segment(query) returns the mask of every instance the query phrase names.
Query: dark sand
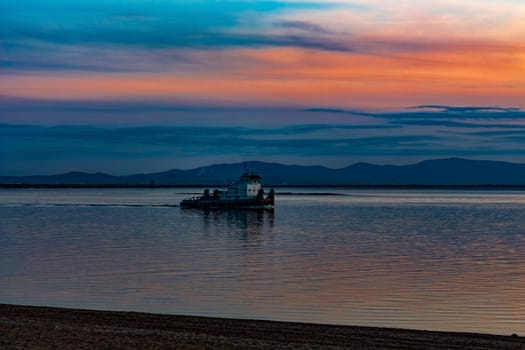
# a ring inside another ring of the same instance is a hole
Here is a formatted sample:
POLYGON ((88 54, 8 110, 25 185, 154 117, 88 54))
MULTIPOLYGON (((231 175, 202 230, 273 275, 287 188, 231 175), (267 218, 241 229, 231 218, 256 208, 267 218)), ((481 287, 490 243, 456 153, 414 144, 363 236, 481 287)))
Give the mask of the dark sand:
POLYGON ((8 305, 0 304, 0 349, 215 349, 525 349, 525 338, 514 336, 501 336, 477 334, 453 333, 358 327, 230 319, 166 315, 128 312, 111 312, 8 305))

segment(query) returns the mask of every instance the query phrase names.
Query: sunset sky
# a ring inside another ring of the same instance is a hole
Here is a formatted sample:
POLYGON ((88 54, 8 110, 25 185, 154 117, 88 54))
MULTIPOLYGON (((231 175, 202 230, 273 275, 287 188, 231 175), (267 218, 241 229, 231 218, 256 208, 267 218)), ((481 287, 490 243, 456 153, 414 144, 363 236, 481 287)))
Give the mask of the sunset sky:
POLYGON ((461 1, 373 0, 337 1, 88 0, 7 0, 0 2, 0 175, 52 174, 73 170, 119 174, 156 171, 246 160, 274 161, 289 164, 314 164, 338 168, 360 161, 382 164, 405 164, 432 158, 457 157, 525 162, 525 2, 521 0, 467 0, 461 1))

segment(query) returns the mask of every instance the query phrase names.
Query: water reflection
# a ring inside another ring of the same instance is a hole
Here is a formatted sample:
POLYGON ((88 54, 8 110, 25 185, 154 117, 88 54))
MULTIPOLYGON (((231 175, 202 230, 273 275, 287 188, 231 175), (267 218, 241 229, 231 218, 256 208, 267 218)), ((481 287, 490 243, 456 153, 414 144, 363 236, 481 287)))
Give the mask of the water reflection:
POLYGON ((508 334, 525 332, 525 221, 525 193, 442 193, 375 191, 346 192, 346 196, 292 195, 281 197, 275 211, 179 209, 157 205, 178 202, 171 189, 138 193, 129 191, 93 193, 76 190, 69 192, 19 192, 0 203, 0 301, 9 303, 32 304, 217 316, 243 317, 328 323, 484 332, 508 334), (38 200, 42 203, 94 203, 98 206, 25 206, 38 200), (115 202, 133 206, 114 206, 115 202), (153 205, 137 207, 145 202, 153 205))
POLYGON ((258 209, 181 209, 182 213, 190 213, 193 215, 202 216, 202 220, 205 232, 214 231, 218 226, 222 229, 226 228, 230 232, 236 232, 240 234, 242 238, 247 238, 251 235, 260 235, 263 229, 273 229, 275 221, 274 209, 266 209, 262 210, 258 209))

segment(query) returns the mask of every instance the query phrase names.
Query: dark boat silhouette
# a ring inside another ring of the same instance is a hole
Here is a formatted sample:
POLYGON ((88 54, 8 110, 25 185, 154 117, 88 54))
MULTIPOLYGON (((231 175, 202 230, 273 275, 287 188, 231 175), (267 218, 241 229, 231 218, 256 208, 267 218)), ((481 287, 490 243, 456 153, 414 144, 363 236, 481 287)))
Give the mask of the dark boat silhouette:
POLYGON ((226 190, 215 189, 211 194, 209 189, 205 190, 203 195, 184 199, 179 205, 183 208, 233 208, 260 209, 273 208, 275 201, 275 193, 274 188, 270 190, 267 197, 261 185, 261 176, 253 172, 245 171, 235 183, 228 185, 226 190))

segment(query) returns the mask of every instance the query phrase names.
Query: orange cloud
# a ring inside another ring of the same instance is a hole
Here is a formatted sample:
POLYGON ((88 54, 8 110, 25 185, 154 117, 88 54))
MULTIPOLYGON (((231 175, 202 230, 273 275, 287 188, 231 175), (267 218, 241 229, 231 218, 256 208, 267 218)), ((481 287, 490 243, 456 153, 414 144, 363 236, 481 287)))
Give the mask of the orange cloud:
MULTIPOLYGON (((11 76, 5 77, 0 84, 0 93, 4 95, 58 99, 155 98, 194 101, 210 101, 229 104, 277 104, 286 105, 360 107, 400 107, 428 103, 461 104, 493 104, 517 106, 525 109, 525 74, 525 47, 479 42, 458 42, 454 43, 425 43, 420 50, 383 53, 367 52, 360 53, 334 52, 292 48, 239 49, 220 52, 222 62, 231 59, 231 65, 225 64, 207 74, 148 74, 144 73, 138 74, 67 74, 11 76)), ((388 45, 403 45, 403 41, 399 40, 388 45)), ((211 55, 203 51, 202 55, 211 55)))

